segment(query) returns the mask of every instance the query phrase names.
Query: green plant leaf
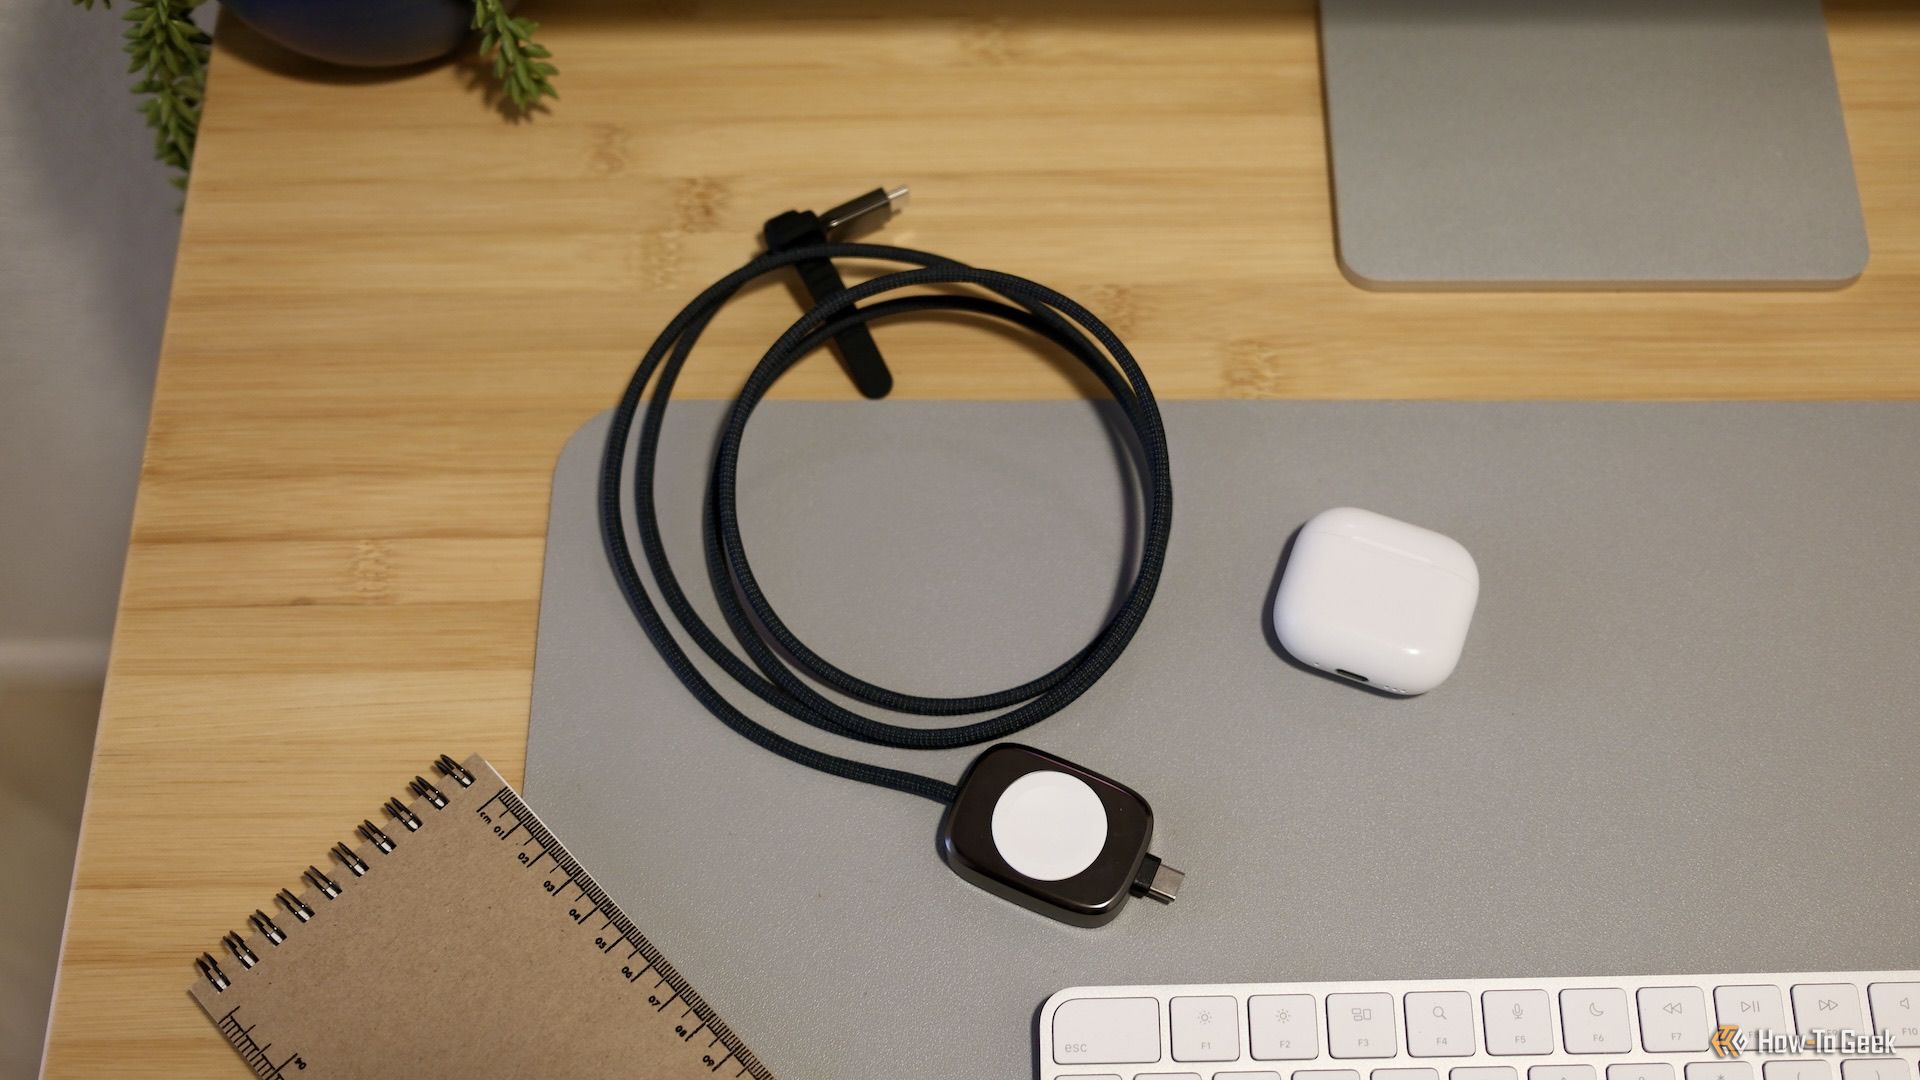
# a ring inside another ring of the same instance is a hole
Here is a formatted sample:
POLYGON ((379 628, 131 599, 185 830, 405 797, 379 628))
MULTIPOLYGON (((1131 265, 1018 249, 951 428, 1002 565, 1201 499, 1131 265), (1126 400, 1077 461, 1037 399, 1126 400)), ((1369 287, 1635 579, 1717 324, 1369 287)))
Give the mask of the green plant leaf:
MULTIPOLYGON (((184 188, 196 141, 212 41, 191 19, 191 12, 207 0, 131 0, 119 14, 133 92, 141 98, 137 107, 153 134, 156 159, 180 171, 174 182, 184 188)), ((472 27, 480 32, 479 57, 490 62, 494 77, 508 101, 521 113, 534 109, 542 98, 559 99, 550 79, 558 73, 547 47, 530 40, 540 25, 529 17, 508 15, 500 0, 473 0, 472 27)), ((113 0, 71 0, 87 10, 99 5, 111 9, 113 0)))
POLYGON ((541 63, 551 57, 548 49, 530 40, 540 25, 529 17, 508 15, 500 0, 474 0, 473 26, 482 31, 478 53, 483 60, 490 60, 494 77, 505 96, 515 109, 524 113, 536 106, 542 97, 557 97, 549 78, 559 73, 551 63, 541 63))
MULTIPOLYGON (((156 159, 183 172, 190 166, 197 130, 211 40, 190 18, 191 11, 205 0, 132 0, 118 16, 123 25, 123 50, 129 58, 127 73, 134 77, 132 89, 141 99, 138 108, 153 134, 156 159)), ((73 0, 82 7, 92 8, 96 0, 73 0)), ((111 8, 111 0, 100 0, 101 6, 111 8)))

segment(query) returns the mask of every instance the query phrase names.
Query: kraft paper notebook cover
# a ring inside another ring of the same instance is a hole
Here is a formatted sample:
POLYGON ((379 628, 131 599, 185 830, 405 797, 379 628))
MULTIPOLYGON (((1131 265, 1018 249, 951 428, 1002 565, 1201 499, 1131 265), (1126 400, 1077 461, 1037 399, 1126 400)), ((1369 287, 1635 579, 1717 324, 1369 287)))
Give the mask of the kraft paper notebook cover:
POLYGON ((446 756, 408 786, 411 798, 390 800, 379 823, 362 821, 354 845, 337 845, 325 865, 307 869, 304 892, 284 891, 211 954, 203 954, 191 993, 257 1076, 446 1078, 500 1076, 632 1077, 665 1080, 714 1076, 770 1080, 772 1074, 595 883, 491 767, 476 755, 459 764, 446 756))

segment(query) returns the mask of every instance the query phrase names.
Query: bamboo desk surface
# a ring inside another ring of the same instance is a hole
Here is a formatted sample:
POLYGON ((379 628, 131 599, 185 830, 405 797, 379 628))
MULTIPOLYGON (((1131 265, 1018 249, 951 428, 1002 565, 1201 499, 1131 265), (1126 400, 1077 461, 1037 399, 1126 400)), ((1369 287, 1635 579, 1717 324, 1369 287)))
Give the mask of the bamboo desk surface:
MULTIPOLYGON (((788 207, 821 208, 880 183, 912 182, 916 204, 880 237, 1031 276, 1085 301, 1128 340, 1163 397, 1920 398, 1920 12, 1905 4, 1841 4, 1829 18, 1873 254, 1858 284, 1830 293, 1378 294, 1348 285, 1334 262, 1312 9, 1252 0, 1071 0, 1038 17, 1013 0, 944 0, 882 19, 894 6, 836 0, 798 18, 774 0, 647 5, 529 0, 561 67, 561 103, 530 123, 508 124, 479 101, 470 62, 344 77, 286 58, 231 21, 222 30, 183 233, 74 887, 46 1076, 241 1076, 246 1072, 185 995, 191 964, 438 753, 484 752, 511 779, 521 772, 549 470, 566 436, 614 398, 642 347, 690 294, 751 255, 761 220, 788 207)), ((951 326, 888 325, 880 333, 905 397, 1056 397, 1080 392, 1070 377, 1003 338, 951 326)), ((690 395, 726 395, 795 310, 785 289, 762 288, 717 322, 681 383, 690 395)), ((833 363, 821 359, 785 380, 788 396, 843 397, 851 392, 833 363)))

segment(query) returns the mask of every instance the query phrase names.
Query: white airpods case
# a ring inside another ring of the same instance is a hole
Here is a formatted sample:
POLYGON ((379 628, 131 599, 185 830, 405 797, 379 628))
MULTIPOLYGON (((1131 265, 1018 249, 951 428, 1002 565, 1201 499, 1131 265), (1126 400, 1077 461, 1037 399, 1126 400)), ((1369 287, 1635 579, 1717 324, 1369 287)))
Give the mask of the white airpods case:
POLYGON ((1458 541, 1437 532, 1356 507, 1325 510, 1307 522, 1296 538, 1276 594, 1272 616, 1278 639, 1289 654, 1307 665, 1398 695, 1426 693, 1449 678, 1459 661, 1478 598, 1479 576, 1474 558, 1458 541))

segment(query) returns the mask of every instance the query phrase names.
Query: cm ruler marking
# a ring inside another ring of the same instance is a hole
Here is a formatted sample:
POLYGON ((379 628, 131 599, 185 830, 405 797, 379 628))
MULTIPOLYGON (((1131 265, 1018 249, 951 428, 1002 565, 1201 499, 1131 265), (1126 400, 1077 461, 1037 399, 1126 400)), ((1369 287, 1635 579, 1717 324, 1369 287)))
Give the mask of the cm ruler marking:
POLYGON ((583 940, 592 933, 593 947, 616 964, 624 982, 647 989, 647 1005, 658 1015, 674 1010, 674 1033, 680 1041, 702 1051, 701 1064, 711 1073, 760 1080, 773 1080, 773 1075, 689 983, 644 935, 513 791, 504 786, 474 811, 528 874, 536 878, 556 904, 555 917, 568 917, 579 929, 583 940))
POLYGON ((291 1054, 277 1063, 268 1056, 267 1051, 272 1044, 257 1044, 252 1038, 252 1026, 243 1026, 237 1017, 237 1006, 221 1017, 216 1026, 261 1080, 284 1080, 283 1069, 291 1067, 301 1071, 308 1067, 298 1054, 291 1054))

